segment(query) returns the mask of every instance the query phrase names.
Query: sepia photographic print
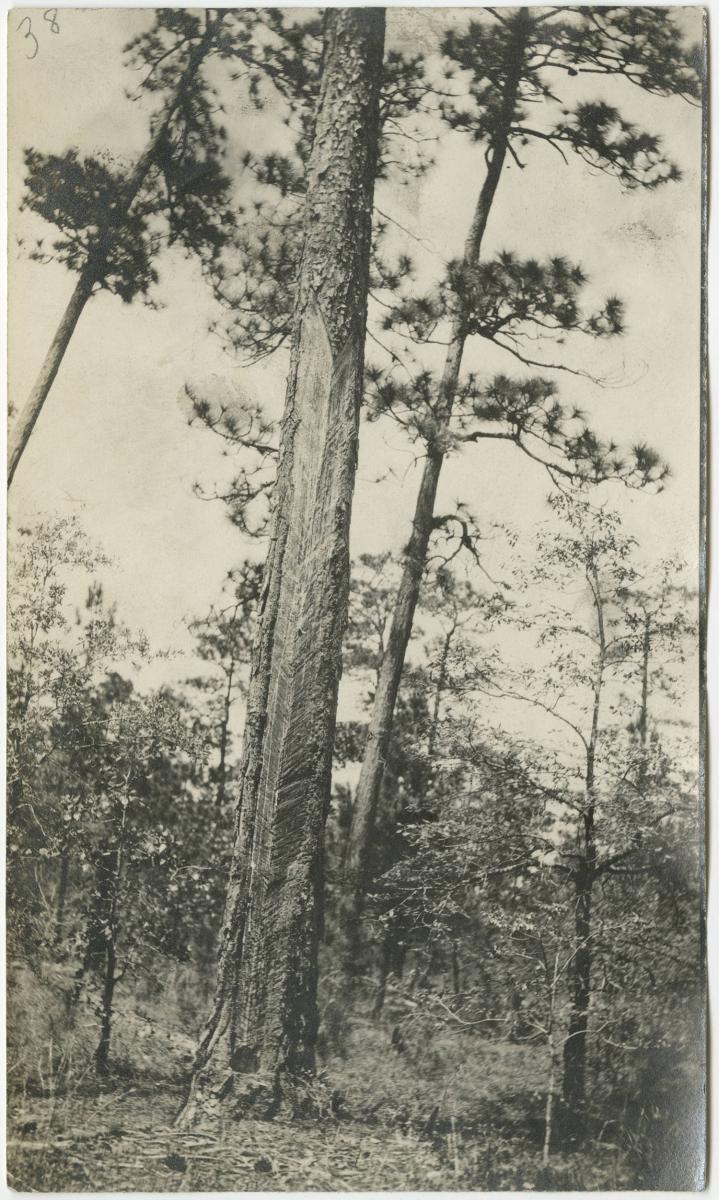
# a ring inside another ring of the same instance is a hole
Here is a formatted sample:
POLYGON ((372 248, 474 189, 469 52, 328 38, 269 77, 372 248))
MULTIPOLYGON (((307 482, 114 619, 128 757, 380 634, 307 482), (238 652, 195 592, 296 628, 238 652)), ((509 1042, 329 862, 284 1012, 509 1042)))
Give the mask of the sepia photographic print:
POLYGON ((19 1192, 550 1191, 701 1190, 705 1174, 704 755, 706 10, 689 6, 488 7, 16 8, 9 11, 9 330, 7 746, 8 1185, 19 1192))

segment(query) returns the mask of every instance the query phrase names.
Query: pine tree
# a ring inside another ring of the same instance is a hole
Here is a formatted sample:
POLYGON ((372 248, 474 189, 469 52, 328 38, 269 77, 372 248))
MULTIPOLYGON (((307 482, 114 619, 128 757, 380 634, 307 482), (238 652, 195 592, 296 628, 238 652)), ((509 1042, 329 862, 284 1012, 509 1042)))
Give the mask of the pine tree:
POLYGON ((198 1048, 191 1094, 182 1119, 189 1120, 198 1103, 224 1100, 240 1107, 254 1096, 260 1110, 273 1112, 290 1080, 313 1073, 317 1028, 316 984, 322 889, 323 828, 328 805, 341 646, 347 615, 349 576, 348 536, 356 457, 365 332, 372 202, 376 166, 379 92, 384 31, 383 9, 330 9, 326 15, 322 79, 308 170, 303 245, 294 322, 295 328, 274 503, 274 530, 264 581, 248 704, 236 840, 221 939, 215 1004, 198 1048))
POLYGON ((87 302, 102 289, 128 303, 144 297, 157 279, 156 258, 163 244, 180 243, 208 268, 231 233, 234 221, 230 206, 230 183, 223 170, 225 131, 217 116, 223 110, 205 69, 211 58, 242 64, 254 103, 262 104, 262 80, 267 77, 281 94, 300 87, 304 72, 300 48, 306 35, 302 25, 288 27, 281 13, 270 22, 270 40, 254 39, 259 19, 254 10, 205 10, 202 15, 186 10, 158 10, 152 27, 125 47, 129 66, 146 69, 141 92, 161 96, 162 103, 152 120, 148 144, 130 171, 104 156, 82 156, 73 148, 61 156, 27 150, 25 207, 58 228, 59 236, 48 251, 40 241, 30 255, 39 262, 60 261, 78 278, 30 395, 13 423, 8 456, 8 487, 42 409, 87 302))
POLYGON ((443 48, 458 69, 469 72, 474 108, 464 111, 445 103, 448 122, 485 145, 487 169, 461 259, 450 265, 445 279, 428 295, 392 305, 384 323, 389 330, 400 328, 417 344, 433 342, 439 323, 449 326, 445 367, 439 380, 424 372, 400 389, 386 383, 385 407, 396 407, 398 401, 412 407, 418 393, 427 449, 393 621, 381 673, 354 810, 347 864, 349 946, 355 941, 365 882, 364 876, 399 683, 435 517, 434 506, 445 456, 457 443, 452 420, 459 399, 474 394, 471 406, 482 424, 467 434, 467 439, 505 437, 533 457, 530 441, 535 437, 560 454, 560 461, 540 458, 550 472, 576 482, 597 482, 615 476, 640 485, 663 480, 667 470, 645 445, 636 447, 627 463, 612 442, 603 445, 586 426, 579 411, 568 412, 554 399, 555 385, 543 378, 517 382, 501 377, 476 391, 476 380, 461 381, 460 372, 466 340, 474 335, 493 341, 526 365, 556 368, 559 364, 536 361, 521 344, 524 330, 562 342, 568 332, 581 330, 599 338, 622 333, 622 304, 612 296, 594 313, 581 314, 577 299, 585 278, 580 269, 559 257, 542 264, 504 253, 489 262, 481 259, 483 239, 507 156, 519 163, 518 148, 536 139, 563 153, 568 148, 594 168, 615 176, 624 187, 654 187, 679 178, 678 168, 664 157, 659 139, 627 123, 618 111, 601 102, 563 109, 547 133, 528 123, 527 104, 555 104, 553 72, 621 75, 654 94, 697 98, 700 84, 668 15, 656 22, 644 10, 582 9, 577 20, 568 20, 562 10, 491 10, 462 34, 449 33, 443 48))

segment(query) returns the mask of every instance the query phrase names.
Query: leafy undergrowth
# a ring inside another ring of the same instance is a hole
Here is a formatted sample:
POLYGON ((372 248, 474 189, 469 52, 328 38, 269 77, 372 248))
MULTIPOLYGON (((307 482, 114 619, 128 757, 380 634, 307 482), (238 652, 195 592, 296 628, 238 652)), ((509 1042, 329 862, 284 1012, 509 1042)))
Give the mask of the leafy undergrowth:
POLYGON ((486 1118, 487 1110, 501 1109, 508 1120, 513 1097, 522 1097, 521 1120, 527 1119, 526 1108, 541 1110, 544 1102, 548 1063, 546 1049, 540 1045, 513 1044, 431 1027, 430 1022, 419 1019, 393 1027, 379 1026, 368 1021, 356 1023, 349 1034, 346 1057, 334 1057, 327 1066, 327 1077, 331 1087, 342 1095, 349 1110, 380 1122, 422 1130, 430 1121, 433 1126, 450 1127, 453 1120, 465 1129, 486 1118))
MULTIPOLYGON (((343 1108, 382 1129, 399 1128, 419 1146, 431 1144, 442 1166, 442 1181, 436 1184, 430 1176, 418 1187, 425 1191, 437 1186, 444 1190, 618 1190, 635 1186, 627 1155, 609 1140, 593 1139, 575 1152, 562 1154, 553 1146, 548 1165, 542 1165, 548 1055, 544 1045, 491 1040, 460 1030, 431 1028, 430 1023, 420 1017, 401 1023, 399 1039, 393 1039, 391 1028, 358 1022, 349 1035, 347 1057, 332 1059, 326 1070, 326 1083, 343 1097, 343 1108)), ((376 1191, 393 1186, 383 1182, 371 1184, 376 1191)))

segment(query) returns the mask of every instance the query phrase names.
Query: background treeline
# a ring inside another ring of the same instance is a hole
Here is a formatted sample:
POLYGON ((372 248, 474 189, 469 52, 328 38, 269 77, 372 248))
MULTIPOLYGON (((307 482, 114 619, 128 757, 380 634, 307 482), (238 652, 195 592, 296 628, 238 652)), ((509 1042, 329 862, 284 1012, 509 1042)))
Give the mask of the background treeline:
POLYGON ((221 501, 248 548, 213 609, 190 622, 196 657, 184 683, 152 689, 145 682, 170 647, 150 647, 105 597, 107 561, 74 518, 50 515, 14 532, 9 658, 9 898, 12 975, 10 1082, 23 1095, 48 1096, 140 1076, 162 1088, 193 1078, 184 1119, 215 1110, 394 1125, 437 1147, 455 1186, 687 1187, 701 1156, 701 840, 696 771, 696 600, 690 568, 637 543, 621 522, 623 488, 651 495, 667 486, 670 468, 642 436, 626 447, 590 422, 584 407, 607 379, 600 347, 625 335, 625 303, 553 243, 541 258, 485 250, 485 234, 507 182, 526 189, 572 160, 586 167, 588 214, 601 175, 627 192, 675 186, 682 178, 657 133, 638 127, 613 101, 641 92, 673 104, 700 102, 702 53, 685 43, 668 9, 487 9, 450 26, 429 55, 385 45, 383 11, 337 10, 307 17, 270 10, 161 10, 126 52, 156 106, 145 150, 129 170, 109 157, 27 152, 25 208, 58 231, 30 249, 35 260, 64 262, 76 286, 11 438, 10 483, 86 306, 99 291, 148 302, 174 246, 197 262, 217 304, 214 325, 236 365, 291 350, 285 413, 238 388, 187 380, 181 399, 188 422, 212 433, 232 467, 217 484, 198 480, 198 495, 221 501), (402 551, 347 558, 360 401, 364 417, 422 468, 402 551), (384 197, 434 170, 433 149, 448 138, 483 169, 460 254, 447 263, 381 207, 384 197), (503 469, 545 474, 551 490, 544 519, 519 537, 494 509, 490 473, 450 507, 439 501, 448 463, 501 441, 503 469), (223 127, 223 97, 232 86, 275 123, 278 146, 256 154, 223 127))

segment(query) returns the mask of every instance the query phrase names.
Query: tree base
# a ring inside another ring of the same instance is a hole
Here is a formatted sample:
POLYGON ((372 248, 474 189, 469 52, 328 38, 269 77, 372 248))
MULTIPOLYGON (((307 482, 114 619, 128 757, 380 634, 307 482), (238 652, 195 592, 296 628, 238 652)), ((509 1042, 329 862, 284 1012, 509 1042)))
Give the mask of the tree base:
POLYGON ((201 1074, 193 1079, 188 1099, 176 1122, 178 1128, 189 1127, 204 1119, 242 1119, 270 1120, 280 1111, 282 1096, 275 1077, 270 1074, 249 1074, 237 1072, 229 1069, 219 1081, 214 1075, 210 1078, 201 1074))
POLYGON ((588 1121, 585 1106, 578 1104, 570 1104, 565 1100, 558 1106, 555 1121, 557 1142, 563 1152, 570 1153, 581 1150, 586 1141, 588 1121))
POLYGON ((267 1121, 281 1115, 286 1120, 316 1119, 337 1116, 342 1103, 341 1096, 330 1089, 321 1077, 292 1076, 287 1073, 256 1072, 250 1074, 229 1069, 221 1080, 200 1075, 193 1080, 187 1102, 176 1120, 176 1127, 188 1128, 202 1120, 256 1120, 267 1121))

